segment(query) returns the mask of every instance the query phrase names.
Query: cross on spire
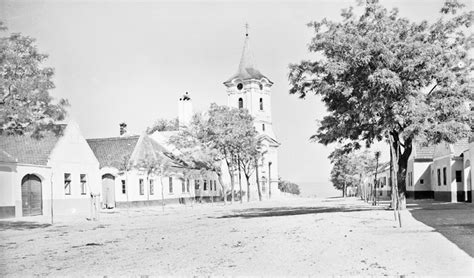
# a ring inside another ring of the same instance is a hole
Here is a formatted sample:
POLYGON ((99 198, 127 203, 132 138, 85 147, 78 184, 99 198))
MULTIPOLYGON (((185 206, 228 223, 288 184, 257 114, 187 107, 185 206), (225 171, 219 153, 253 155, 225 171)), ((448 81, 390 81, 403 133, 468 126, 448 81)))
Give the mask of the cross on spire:
POLYGON ((246 32, 246 36, 248 37, 248 33, 249 25, 247 22, 245 25, 246 32))

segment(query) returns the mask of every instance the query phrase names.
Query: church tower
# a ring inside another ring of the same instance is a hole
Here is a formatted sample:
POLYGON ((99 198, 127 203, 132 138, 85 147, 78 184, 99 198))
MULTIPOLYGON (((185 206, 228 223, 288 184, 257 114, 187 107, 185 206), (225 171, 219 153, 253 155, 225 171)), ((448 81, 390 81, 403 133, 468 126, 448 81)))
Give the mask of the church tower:
POLYGON ((254 118, 255 127, 259 134, 259 138, 262 143, 263 158, 259 164, 259 177, 262 189, 267 196, 278 192, 278 160, 277 152, 279 144, 274 133, 272 125, 271 104, 271 89, 273 82, 257 70, 253 63, 250 48, 250 44, 248 30, 248 25, 246 25, 246 32, 242 54, 238 68, 237 73, 224 82, 227 91, 228 99, 228 106, 243 109, 247 109, 254 118))

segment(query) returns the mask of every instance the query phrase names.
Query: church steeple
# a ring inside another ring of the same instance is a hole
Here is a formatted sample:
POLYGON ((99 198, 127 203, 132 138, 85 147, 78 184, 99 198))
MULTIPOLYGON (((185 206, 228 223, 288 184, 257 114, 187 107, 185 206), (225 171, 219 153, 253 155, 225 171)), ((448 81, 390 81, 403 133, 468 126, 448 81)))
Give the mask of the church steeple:
POLYGON ((248 24, 245 24, 246 30, 244 44, 240 61, 238 69, 236 74, 223 83, 228 86, 234 82, 241 82, 249 80, 255 80, 262 81, 263 79, 270 84, 274 84, 270 80, 256 69, 253 63, 252 55, 250 49, 250 40, 248 31, 249 27, 248 24))

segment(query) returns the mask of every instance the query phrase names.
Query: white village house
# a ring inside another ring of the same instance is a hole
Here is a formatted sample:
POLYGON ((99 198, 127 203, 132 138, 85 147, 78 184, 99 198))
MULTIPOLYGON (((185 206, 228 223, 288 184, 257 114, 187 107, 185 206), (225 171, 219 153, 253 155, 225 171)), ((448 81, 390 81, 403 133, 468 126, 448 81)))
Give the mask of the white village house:
MULTIPOLYGON (((406 180, 406 188, 407 198, 418 199, 433 199, 438 201, 453 202, 472 202, 474 192, 472 187, 473 181, 473 174, 471 162, 474 151, 474 140, 469 143, 467 137, 453 144, 445 143, 441 143, 436 145, 424 146, 415 142, 411 155, 408 160, 406 180)), ((382 167, 378 172, 378 182, 377 191, 382 190, 382 194, 389 198, 391 189, 389 181, 387 187, 384 178, 385 176, 389 180, 389 163, 382 163, 387 167, 382 167)), ((364 182, 364 187, 373 188, 374 172, 364 182)))
POLYGON ((103 207, 110 208, 124 206, 133 206, 156 205, 162 204, 162 184, 163 186, 163 198, 165 203, 182 203, 197 196, 209 199, 211 195, 215 200, 221 194, 217 187, 216 177, 212 174, 204 175, 192 169, 187 168, 172 157, 172 153, 145 133, 139 136, 126 136, 108 138, 88 139, 87 141, 94 152, 100 163, 101 193, 103 207), (160 156, 168 168, 163 176, 156 173, 147 174, 147 170, 140 166, 140 163, 150 158, 160 156))
POLYGON ((90 192, 98 192, 100 183, 99 168, 99 163, 80 131, 77 124, 70 121, 60 136, 50 133, 39 139, 35 139, 29 136, 0 136, 0 218, 19 217, 26 216, 58 214, 72 214, 80 212, 88 212, 90 208, 90 192))

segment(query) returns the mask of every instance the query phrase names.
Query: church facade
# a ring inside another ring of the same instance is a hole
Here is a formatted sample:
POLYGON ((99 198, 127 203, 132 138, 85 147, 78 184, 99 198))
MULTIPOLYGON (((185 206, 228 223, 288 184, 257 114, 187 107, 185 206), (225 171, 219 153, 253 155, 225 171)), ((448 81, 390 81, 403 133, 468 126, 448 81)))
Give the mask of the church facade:
POLYGON ((250 41, 248 31, 245 36, 244 44, 241 59, 236 73, 223 83, 225 85, 228 98, 228 106, 241 109, 247 109, 254 118, 254 125, 259 134, 258 137, 262 144, 262 151, 263 155, 259 162, 257 174, 261 185, 262 193, 265 196, 271 197, 272 194, 279 193, 278 186, 278 149, 280 145, 273 130, 272 120, 271 97, 271 90, 273 83, 269 78, 264 75, 254 66, 250 49, 250 41))

